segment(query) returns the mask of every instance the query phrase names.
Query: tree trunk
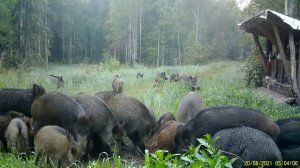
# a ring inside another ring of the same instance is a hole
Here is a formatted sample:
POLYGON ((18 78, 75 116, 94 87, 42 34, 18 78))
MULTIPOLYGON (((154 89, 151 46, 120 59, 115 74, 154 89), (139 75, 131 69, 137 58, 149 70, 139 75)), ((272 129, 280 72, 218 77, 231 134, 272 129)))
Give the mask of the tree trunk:
POLYGON ((142 42, 142 24, 143 10, 143 0, 141 0, 141 5, 139 19, 139 63, 141 63, 141 58, 142 60, 141 56, 142 42))
POLYGON ((160 55, 160 32, 158 33, 157 46, 157 66, 156 64, 157 68, 159 67, 160 55))
POLYGON ((181 56, 181 51, 180 42, 179 27, 179 23, 178 8, 178 0, 176 3, 176 14, 177 28, 177 35, 178 49, 178 53, 180 67, 182 65, 181 56))
POLYGON ((296 55, 294 41, 294 37, 292 31, 290 31, 289 34, 289 41, 291 57, 291 73, 292 87, 296 97, 296 102, 299 106, 300 104, 300 94, 299 89, 297 84, 296 67, 296 55))

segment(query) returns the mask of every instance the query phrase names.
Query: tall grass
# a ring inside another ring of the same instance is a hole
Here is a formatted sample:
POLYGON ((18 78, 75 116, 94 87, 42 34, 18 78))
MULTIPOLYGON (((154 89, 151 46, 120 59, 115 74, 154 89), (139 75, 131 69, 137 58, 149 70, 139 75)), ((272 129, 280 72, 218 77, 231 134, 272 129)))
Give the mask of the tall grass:
MULTIPOLYGON (((260 96, 256 93, 254 88, 248 88, 243 80, 243 74, 238 69, 239 62, 227 61, 212 63, 202 66, 162 67, 158 68, 148 68, 144 66, 138 66, 134 68, 122 67, 114 71, 103 68, 105 66, 97 65, 80 64, 72 65, 51 65, 47 67, 32 67, 25 70, 2 70, 0 74, 0 88, 27 88, 31 87, 33 83, 41 84, 48 92, 57 91, 65 93, 69 95, 74 95, 80 92, 92 94, 99 91, 103 91, 112 90, 111 83, 115 75, 119 74, 123 78, 124 84, 123 93, 135 97, 144 103, 153 110, 157 119, 163 113, 167 111, 172 113, 176 116, 177 110, 181 100, 189 91, 185 86, 177 83, 171 83, 168 81, 158 87, 154 87, 154 79, 157 73, 164 71, 168 74, 173 73, 192 75, 197 75, 201 89, 198 93, 203 97, 205 103, 205 107, 209 107, 225 105, 232 105, 255 108, 260 110, 273 119, 277 119, 295 116, 300 117, 300 108, 291 106, 284 104, 279 104, 268 98, 260 96), (55 84, 50 81, 50 74, 63 76, 65 83, 63 88, 57 89, 55 84), (136 79, 135 76, 139 72, 144 73, 144 79, 136 79)), ((34 167, 32 159, 20 160, 13 155, 9 154, 0 154, 0 165, 8 165, 14 167, 34 167)), ((107 160, 89 162, 87 167, 110 167, 112 161, 116 166, 121 164, 121 167, 133 167, 132 163, 124 161, 116 156, 113 158, 107 158, 107 160)))

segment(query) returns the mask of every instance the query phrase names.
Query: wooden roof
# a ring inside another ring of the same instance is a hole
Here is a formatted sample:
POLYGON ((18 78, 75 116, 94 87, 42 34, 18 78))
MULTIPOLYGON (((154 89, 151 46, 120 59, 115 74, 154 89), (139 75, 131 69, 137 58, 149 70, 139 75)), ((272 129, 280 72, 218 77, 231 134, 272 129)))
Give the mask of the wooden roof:
POLYGON ((273 24, 279 27, 279 31, 289 32, 288 31, 292 30, 296 36, 300 36, 300 21, 291 17, 285 15, 268 9, 265 10, 260 12, 256 15, 253 17, 238 24, 239 27, 247 32, 257 34, 265 37, 265 31, 269 32, 273 32, 273 24))

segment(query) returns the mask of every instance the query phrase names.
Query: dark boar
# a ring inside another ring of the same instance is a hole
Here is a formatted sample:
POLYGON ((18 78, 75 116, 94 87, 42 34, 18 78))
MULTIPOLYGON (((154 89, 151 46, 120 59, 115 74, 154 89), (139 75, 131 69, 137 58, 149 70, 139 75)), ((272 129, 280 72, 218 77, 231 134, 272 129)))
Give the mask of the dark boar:
POLYGON ((167 150, 172 153, 176 150, 176 147, 174 145, 174 138, 176 131, 178 128, 183 126, 185 124, 175 121, 169 121, 165 123, 164 123, 153 136, 145 145, 147 149, 149 149, 150 152, 155 152, 156 150, 163 149, 167 150))
POLYGON ((23 153, 27 151, 29 142, 28 139, 28 128, 27 126, 21 118, 15 118, 11 120, 6 130, 5 131, 5 137, 7 142, 7 146, 8 150, 12 151, 16 151, 18 153, 23 153))
POLYGON ((87 141, 87 137, 91 124, 91 117, 87 116, 82 106, 77 103, 73 98, 62 93, 56 92, 51 92, 43 95, 38 98, 33 102, 31 110, 33 122, 33 128, 35 136, 41 127, 48 125, 57 125, 69 131, 72 135, 80 144, 83 151, 85 150, 86 145, 87 141))
POLYGON ((5 131, 8 126, 10 122, 13 118, 21 118, 25 117, 25 115, 19 112, 14 111, 10 111, 5 113, 0 113, 0 137, 3 147, 6 152, 8 151, 7 146, 7 142, 5 138, 5 131))
POLYGON ((157 127, 158 129, 167 122, 170 121, 175 120, 175 118, 173 114, 169 112, 164 112, 166 113, 163 113, 157 122, 157 127))
POLYGON ((277 120, 276 123, 279 125, 280 129, 280 133, 276 141, 277 144, 280 149, 281 152, 283 157, 283 160, 293 161, 295 160, 300 161, 300 118, 298 117, 292 117, 290 118, 277 120))
POLYGON ((214 107, 203 110, 196 115, 190 120, 182 127, 177 130, 174 141, 176 146, 182 148, 187 149, 192 144, 196 145, 196 138, 199 138, 206 134, 211 134, 212 136, 218 131, 224 128, 230 127, 241 126, 245 126, 254 128, 262 131, 269 135, 272 139, 276 140, 280 130, 277 124, 270 119, 266 117, 263 113, 257 110, 248 108, 232 106, 222 106, 218 107, 214 107))
POLYGON ((33 87, 30 89, 0 89, 0 111, 3 112, 14 110, 22 113, 26 115, 27 116, 31 117, 30 109, 33 102, 36 98, 44 94, 45 92, 44 88, 43 87, 39 85, 33 84, 33 87))
POLYGON ((132 97, 124 95, 119 94, 111 98, 107 103, 109 108, 111 109, 112 113, 121 125, 122 125, 123 129, 129 138, 130 138, 134 145, 141 149, 143 152, 144 150, 144 146, 145 142, 151 138, 156 129, 156 121, 151 115, 148 108, 142 103, 138 100, 132 97))
MULTIPOLYGON (((34 140, 35 146, 35 164, 37 164, 39 159, 42 155, 47 155, 45 156, 49 159, 46 160, 53 160, 58 161, 58 167, 66 167, 68 166, 76 160, 79 160, 82 155, 82 153, 78 147, 72 135, 66 130, 58 126, 43 126, 37 133, 34 140)), ((51 166, 54 167, 54 165, 51 166)))
POLYGON ((136 78, 144 79, 143 78, 144 74, 143 74, 139 72, 136 74, 136 78))
POLYGON ((54 84, 56 84, 58 90, 60 87, 64 87, 64 81, 62 76, 50 75, 48 75, 52 77, 51 80, 54 84))
POLYGON ((123 87, 123 82, 122 78, 118 75, 116 75, 113 80, 112 85, 113 91, 118 94, 122 93, 123 87))
POLYGON ((204 104, 203 100, 201 96, 195 92, 189 92, 182 100, 178 109, 177 116, 179 122, 187 123, 190 119, 194 117, 197 113, 204 109, 204 104))
POLYGON ((197 83, 198 81, 197 77, 194 77, 185 75, 182 75, 178 76, 178 81, 184 83, 191 91, 200 90, 200 88, 197 83))
MULTIPOLYGON (((215 133, 215 134, 211 139, 211 141, 216 140, 215 144, 219 150, 225 151, 224 155, 226 155, 230 158, 234 158, 234 157, 238 156, 238 160, 234 161, 233 167, 238 168, 242 168, 244 161, 254 162, 259 161, 257 162, 263 161, 272 162, 274 168, 275 166, 275 161, 282 161, 282 157, 280 152, 277 146, 271 137, 263 132, 259 130, 253 128, 247 127, 235 127, 221 130, 215 133)), ((266 167, 272 167, 271 165, 266 167)), ((255 167, 254 166, 249 167, 255 167)), ((280 167, 282 166, 277 166, 280 167)))
POLYGON ((97 96, 85 94, 75 95, 75 100, 81 105, 87 114, 87 115, 91 115, 92 119, 93 117, 91 129, 88 140, 89 139, 88 143, 93 145, 89 145, 87 146, 92 146, 88 149, 87 150, 88 154, 90 154, 94 156, 98 156, 99 154, 103 152, 107 152, 109 153, 113 152, 114 142, 117 138, 121 138, 123 134, 123 130, 122 129, 119 125, 117 121, 104 101, 98 98, 97 96))
POLYGON ((162 83, 166 80, 168 80, 168 79, 165 72, 160 72, 162 73, 157 74, 155 78, 155 86, 153 87, 157 86, 162 83))
POLYGON ((97 92, 93 94, 102 100, 106 103, 107 103, 110 98, 116 95, 117 94, 113 91, 99 91, 101 92, 97 92))
POLYGON ((172 73, 170 76, 170 83, 174 81, 174 82, 178 82, 179 73, 172 73))

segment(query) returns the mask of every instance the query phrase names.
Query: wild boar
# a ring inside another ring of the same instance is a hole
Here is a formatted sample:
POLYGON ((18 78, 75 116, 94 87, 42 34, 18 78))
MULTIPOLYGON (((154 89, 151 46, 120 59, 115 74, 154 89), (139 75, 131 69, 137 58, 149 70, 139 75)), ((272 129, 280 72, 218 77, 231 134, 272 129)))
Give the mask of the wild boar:
POLYGON ((69 131, 75 139, 76 141, 80 143, 82 150, 85 150, 87 141, 87 137, 89 133, 91 125, 91 120, 92 120, 91 116, 86 115, 84 110, 81 105, 76 102, 73 98, 62 93, 56 92, 51 92, 43 95, 38 98, 33 102, 32 106, 31 111, 33 122, 33 128, 35 136, 41 127, 48 125, 56 125, 61 127, 69 131))
POLYGON ((5 113, 0 113, 0 137, 3 147, 6 152, 8 152, 7 143, 5 136, 5 131, 7 128, 11 120, 15 118, 21 118, 25 117, 25 115, 19 112, 13 111, 9 111, 5 113))
POLYGON ((178 128, 183 126, 185 124, 180 122, 179 122, 172 120, 174 121, 169 121, 163 124, 153 136, 146 144, 146 148, 149 149, 150 152, 155 152, 156 150, 163 149, 167 150, 172 153, 176 151, 176 147, 174 145, 174 138, 176 131, 178 128))
POLYGON ((140 79, 138 78, 143 79, 144 74, 143 74, 139 72, 136 74, 136 78, 138 79, 140 79))
POLYGON ((179 106, 177 114, 178 121, 181 122, 186 123, 192 118, 199 112, 204 109, 204 103, 202 98, 198 93, 194 92, 189 92, 182 100, 179 106))
MULTIPOLYGON (((233 167, 240 168, 244 167, 244 163, 248 162, 252 163, 256 162, 265 161, 266 163, 265 167, 278 167, 275 165, 275 161, 282 161, 282 157, 280 152, 276 144, 270 136, 259 130, 253 128, 247 127, 235 127, 221 130, 215 133, 215 135, 211 139, 211 141, 217 140, 215 142, 215 146, 217 146, 219 150, 225 151, 224 155, 228 156, 230 158, 234 158, 237 156, 238 160, 234 162, 233 167)), ((252 164, 251 164, 245 167, 258 167, 252 164)), ((280 167, 282 166, 277 166, 280 167)))
POLYGON ((172 73, 170 76, 170 83, 173 82, 178 82, 179 73, 172 73))
POLYGON ((145 142, 149 140, 155 131, 156 129, 156 122, 155 120, 150 113, 149 110, 143 103, 136 99, 132 97, 124 95, 119 94, 111 98, 107 103, 109 108, 111 109, 112 113, 123 128, 123 129, 129 138, 130 138, 134 145, 141 149, 143 152, 144 150, 144 146, 145 142))
POLYGON ((191 91, 200 90, 200 88, 197 83, 198 82, 198 78, 196 76, 194 77, 185 75, 182 75, 178 76, 178 82, 180 82, 186 85, 191 91))
MULTIPOLYGON (((48 125, 50 126, 45 126, 40 129, 37 133, 34 139, 35 149, 35 164, 37 164, 39 160, 39 159, 42 155, 46 155, 47 159, 48 160, 53 161, 58 161, 58 167, 66 167, 68 166, 76 160, 80 159, 83 153, 77 145, 72 135, 66 130, 58 126, 48 125)), ((54 167, 53 163, 52 162, 52 167, 54 167)))
POLYGON ((45 93, 45 89, 41 86, 39 85, 33 84, 33 87, 30 89, 10 89, 12 88, 4 89, 0 89, 0 112, 5 112, 13 110, 20 112, 29 117, 31 117, 31 111, 30 113, 31 106, 34 100, 45 93))
POLYGON ((116 75, 113 80, 112 85, 113 91, 118 94, 122 93, 123 87, 124 84, 122 79, 121 76, 117 75, 116 75))
POLYGON ((162 73, 157 74, 155 78, 155 83, 154 87, 158 86, 159 85, 165 81, 165 80, 169 80, 168 79, 165 72, 160 72, 162 73))
POLYGON ((74 97, 77 102, 81 105, 87 114, 93 118, 89 135, 88 143, 93 145, 88 145, 90 148, 87 149, 87 153, 93 156, 98 157, 100 153, 105 152, 109 153, 113 153, 114 143, 117 139, 122 137, 123 133, 122 129, 108 107, 104 101, 93 95, 81 94, 74 97))
POLYGON ((270 136, 274 140, 276 140, 280 130, 277 124, 267 117, 261 112, 255 109, 233 106, 221 106, 219 107, 214 107, 203 110, 196 115, 190 120, 182 127, 177 130, 174 140, 175 146, 180 148, 187 149, 192 144, 196 145, 196 138, 199 138, 206 134, 210 134, 213 136, 216 132, 228 127, 245 126, 261 130, 270 136))
POLYGON ((292 118, 281 119, 276 121, 280 128, 280 133, 276 141, 277 144, 282 154, 283 160, 288 161, 300 161, 300 118, 298 117, 290 117, 292 118))
POLYGON ((62 76, 52 75, 48 75, 52 77, 51 80, 52 83, 56 84, 57 88, 58 89, 62 87, 64 87, 64 81, 62 76))
POLYGON ((28 139, 28 128, 27 126, 21 118, 15 118, 11 120, 6 130, 5 131, 5 138, 7 142, 7 146, 8 150, 17 152, 18 153, 23 153, 27 151, 28 149, 29 140, 28 139))

